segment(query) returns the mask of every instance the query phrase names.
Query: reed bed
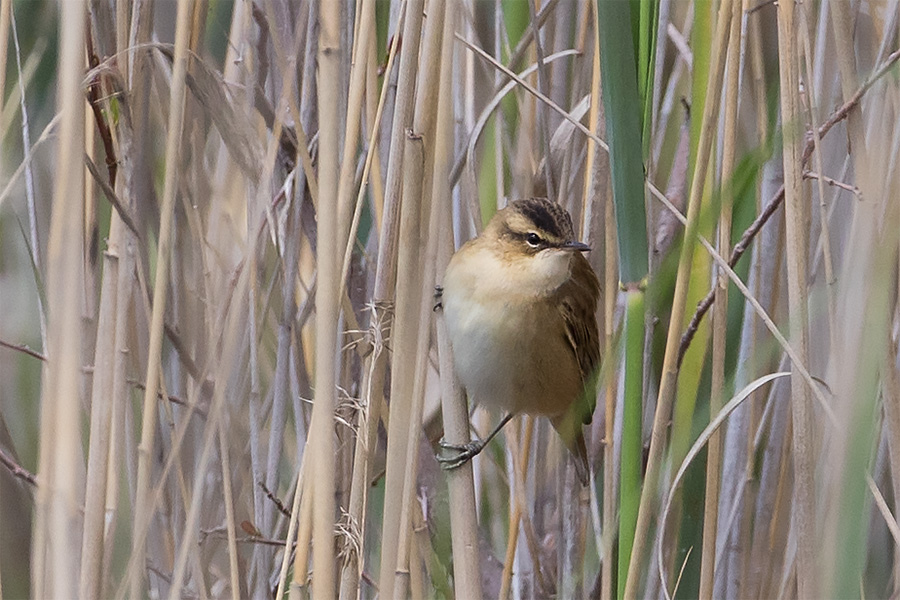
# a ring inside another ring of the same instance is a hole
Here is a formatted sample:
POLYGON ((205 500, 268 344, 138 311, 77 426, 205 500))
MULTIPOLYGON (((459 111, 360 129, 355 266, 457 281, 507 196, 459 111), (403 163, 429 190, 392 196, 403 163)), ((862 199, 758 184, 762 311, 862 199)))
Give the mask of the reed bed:
POLYGON ((338 598, 695 598, 896 597, 900 592, 900 277, 900 3, 883 0, 631 0, 234 0, 67 0, 63 2, 0 0, 0 181, 0 597, 338 598), (566 451, 545 419, 518 415, 479 457, 455 471, 443 471, 435 459, 440 438, 456 444, 487 433, 499 417, 466 403, 434 291, 452 254, 511 199, 545 195, 567 207, 604 288, 598 314, 603 347, 595 413, 586 431, 593 477, 583 489, 566 463, 566 451))

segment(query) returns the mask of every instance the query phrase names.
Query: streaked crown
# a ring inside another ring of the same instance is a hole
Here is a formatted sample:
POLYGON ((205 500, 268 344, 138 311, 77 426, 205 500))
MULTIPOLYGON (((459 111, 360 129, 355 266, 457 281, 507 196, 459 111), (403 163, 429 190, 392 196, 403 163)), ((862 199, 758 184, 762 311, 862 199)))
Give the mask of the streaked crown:
POLYGON ((536 252, 546 248, 562 247, 576 241, 571 216, 560 205, 543 198, 531 198, 510 202, 508 206, 497 213, 488 226, 486 233, 495 235, 500 241, 536 252))

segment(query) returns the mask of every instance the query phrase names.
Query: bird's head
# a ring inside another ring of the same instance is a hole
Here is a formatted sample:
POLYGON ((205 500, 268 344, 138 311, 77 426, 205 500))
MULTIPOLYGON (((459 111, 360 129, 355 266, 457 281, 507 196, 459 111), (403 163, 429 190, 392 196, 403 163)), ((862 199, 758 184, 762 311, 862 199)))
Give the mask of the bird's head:
POLYGON ((568 277, 572 255, 576 252, 589 251, 590 247, 576 239, 570 215, 560 205, 543 198, 531 198, 514 201, 495 215, 485 229, 482 236, 502 257, 509 265, 517 267, 529 281, 543 289, 556 287, 568 277))
POLYGON ((590 247, 576 239, 570 215, 560 205, 543 198, 531 198, 511 202, 508 206, 497 213, 485 229, 484 235, 502 246, 504 251, 525 256, 534 256, 547 250, 559 252, 588 251, 590 247))

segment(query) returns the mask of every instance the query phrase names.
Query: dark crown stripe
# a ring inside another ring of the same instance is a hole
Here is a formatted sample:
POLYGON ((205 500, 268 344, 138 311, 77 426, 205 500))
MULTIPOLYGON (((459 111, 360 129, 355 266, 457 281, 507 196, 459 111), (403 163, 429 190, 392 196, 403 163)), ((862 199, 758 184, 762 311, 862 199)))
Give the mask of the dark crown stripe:
POLYGON ((533 199, 519 200, 514 202, 515 209, 532 222, 538 228, 554 236, 564 239, 570 239, 574 237, 574 233, 570 216, 561 206, 545 199, 531 198, 533 199))

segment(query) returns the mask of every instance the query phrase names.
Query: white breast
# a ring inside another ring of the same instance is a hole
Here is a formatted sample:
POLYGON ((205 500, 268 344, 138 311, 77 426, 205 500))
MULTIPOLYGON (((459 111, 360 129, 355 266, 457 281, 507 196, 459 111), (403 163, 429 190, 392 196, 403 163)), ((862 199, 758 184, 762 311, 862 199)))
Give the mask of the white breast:
POLYGON ((573 385, 581 379, 571 349, 566 346, 560 314, 556 307, 547 303, 543 295, 562 284, 568 276, 568 256, 556 252, 539 262, 538 258, 531 259, 527 266, 533 272, 517 273, 490 251, 467 247, 465 260, 457 260, 461 253, 454 256, 444 278, 442 303, 458 376, 470 399, 484 405, 515 413, 552 414, 564 411, 579 391, 573 385))

